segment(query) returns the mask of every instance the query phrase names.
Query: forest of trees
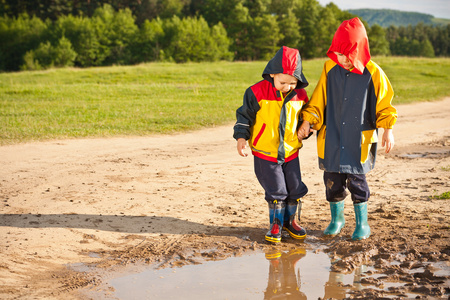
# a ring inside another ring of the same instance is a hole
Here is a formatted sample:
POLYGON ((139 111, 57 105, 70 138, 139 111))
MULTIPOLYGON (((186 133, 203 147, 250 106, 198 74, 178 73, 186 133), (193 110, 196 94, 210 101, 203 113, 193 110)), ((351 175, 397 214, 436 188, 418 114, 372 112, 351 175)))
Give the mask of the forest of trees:
MULTIPOLYGON (((52 67, 73 66, 81 67, 134 64, 155 61, 192 62, 227 60, 267 60, 282 45, 298 48, 305 59, 325 56, 335 31, 342 21, 354 17, 350 12, 342 11, 333 2, 324 7, 316 0, 117 0, 110 1, 91 0, 0 0, 0 71, 33 70, 52 67)), ((450 40, 450 26, 437 26, 421 23, 414 26, 384 28, 376 24, 370 27, 362 18, 368 32, 372 55, 402 55, 431 57, 438 56, 447 56, 450 40)))

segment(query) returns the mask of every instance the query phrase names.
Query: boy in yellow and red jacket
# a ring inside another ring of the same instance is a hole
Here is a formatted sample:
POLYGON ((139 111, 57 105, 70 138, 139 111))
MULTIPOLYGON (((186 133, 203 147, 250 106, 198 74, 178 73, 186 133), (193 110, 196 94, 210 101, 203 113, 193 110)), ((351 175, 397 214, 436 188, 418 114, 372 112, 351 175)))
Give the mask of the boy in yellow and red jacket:
POLYGON ((380 67, 371 60, 367 35, 364 25, 357 17, 343 22, 337 30, 327 54, 330 59, 325 62, 322 74, 307 107, 302 112, 303 122, 298 132, 299 140, 309 135, 311 125, 318 131, 317 140, 317 147, 320 169, 324 170, 324 182, 326 189, 326 198, 330 205, 331 215, 331 222, 324 232, 325 235, 334 235, 339 233, 345 223, 344 214, 344 200, 347 194, 346 187, 350 191, 355 210, 356 226, 352 236, 355 241, 370 237, 370 228, 367 222, 367 203, 370 193, 365 174, 373 169, 375 162, 378 136, 377 129, 383 127, 382 146, 386 146, 385 152, 388 153, 394 145, 394 138, 392 129, 397 119, 397 111, 391 104, 394 93, 391 85, 386 75, 380 67))
POLYGON ((282 228, 286 229, 292 238, 301 239, 306 238, 306 231, 295 221, 295 215, 298 207, 300 217, 301 205, 300 198, 306 194, 308 190, 301 177, 298 153, 303 144, 298 140, 297 133, 300 111, 308 99, 305 89, 308 83, 302 72, 302 65, 300 53, 297 49, 282 47, 268 63, 262 74, 263 80, 249 87, 244 94, 243 105, 236 111, 237 121, 234 127, 234 137, 237 141, 237 152, 244 157, 248 155, 244 150, 248 143, 254 157, 254 170, 258 180, 265 191, 265 199, 269 205, 269 212, 270 228, 265 237, 267 241, 275 243, 280 242, 282 228))

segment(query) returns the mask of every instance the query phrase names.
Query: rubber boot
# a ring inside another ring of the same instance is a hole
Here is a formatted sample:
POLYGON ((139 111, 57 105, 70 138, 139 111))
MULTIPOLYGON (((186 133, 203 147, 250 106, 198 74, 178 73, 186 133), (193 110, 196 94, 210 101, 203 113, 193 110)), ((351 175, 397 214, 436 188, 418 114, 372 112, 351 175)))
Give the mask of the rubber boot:
POLYGON ((363 203, 354 204, 355 215, 355 219, 356 223, 355 229, 352 235, 352 239, 355 240, 360 240, 365 239, 369 237, 371 232, 370 227, 367 221, 368 220, 367 207, 367 202, 363 202, 363 203))
POLYGON ((269 203, 269 209, 270 227, 269 231, 265 234, 265 240, 273 243, 277 243, 281 242, 282 230, 282 226, 284 219, 285 209, 286 203, 283 201, 275 200, 271 203, 269 203))
POLYGON ((344 200, 337 202, 329 202, 330 206, 331 216, 331 221, 327 228, 325 229, 324 234, 327 235, 335 235, 339 233, 344 226, 345 222, 344 211, 344 200))
POLYGON ((285 211, 283 229, 287 231, 292 238, 297 239, 305 239, 306 235, 306 230, 300 226, 295 217, 298 207, 298 221, 300 221, 301 207, 302 203, 300 199, 294 200, 288 200, 285 211))

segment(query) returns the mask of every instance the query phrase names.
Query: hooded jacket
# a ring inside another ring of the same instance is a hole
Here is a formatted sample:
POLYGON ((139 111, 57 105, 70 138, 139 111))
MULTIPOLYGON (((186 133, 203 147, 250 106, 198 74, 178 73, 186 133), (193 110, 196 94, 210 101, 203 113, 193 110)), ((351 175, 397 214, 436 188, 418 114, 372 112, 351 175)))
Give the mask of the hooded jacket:
POLYGON ((326 61, 321 76, 308 105, 302 113, 302 118, 312 124, 314 129, 318 130, 317 145, 320 168, 328 172, 356 174, 364 174, 373 169, 375 162, 378 136, 376 128, 393 128, 397 118, 397 111, 391 104, 394 93, 391 85, 387 77, 381 68, 371 60, 367 34, 363 24, 357 17, 343 22, 337 30, 327 54, 330 60, 326 61), (347 71, 339 62, 335 52, 343 54, 350 60, 354 67, 347 71))
POLYGON ((302 143, 297 139, 297 130, 300 112, 303 106, 308 100, 306 92, 304 89, 308 83, 302 72, 302 65, 300 53, 297 49, 290 48, 283 46, 268 63, 263 72, 262 77, 265 79, 257 83, 247 89, 244 95, 243 104, 236 112, 237 121, 234 127, 234 133, 233 137, 236 139, 243 138, 249 141, 252 154, 263 159, 281 164, 290 161, 298 156, 298 150, 302 147, 302 143), (287 74, 293 76, 298 79, 296 88, 285 95, 275 88, 273 79, 269 74, 278 74, 280 73, 287 74))

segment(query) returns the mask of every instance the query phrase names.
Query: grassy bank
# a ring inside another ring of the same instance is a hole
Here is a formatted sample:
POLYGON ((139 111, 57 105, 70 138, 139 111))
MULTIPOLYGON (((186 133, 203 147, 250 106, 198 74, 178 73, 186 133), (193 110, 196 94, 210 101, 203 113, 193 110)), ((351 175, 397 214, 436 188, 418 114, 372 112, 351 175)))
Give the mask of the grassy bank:
MULTIPOLYGON (((266 62, 222 62, 218 63, 183 64, 155 63, 136 66, 110 67, 83 69, 57 69, 34 72, 6 73, 0 74, 0 145, 37 140, 85 137, 102 137, 124 135, 164 134, 230 123, 235 119, 235 109, 241 105, 243 93, 247 87, 261 79, 261 74, 266 62)), ((450 59, 436 59, 379 57, 374 59, 385 70, 393 85, 396 93, 394 104, 438 99, 450 95, 448 88, 450 68, 450 59)), ((304 72, 310 83, 307 91, 310 96, 322 70, 324 59, 304 61, 304 72)))

